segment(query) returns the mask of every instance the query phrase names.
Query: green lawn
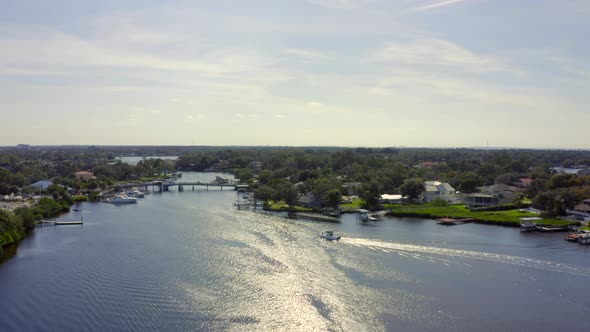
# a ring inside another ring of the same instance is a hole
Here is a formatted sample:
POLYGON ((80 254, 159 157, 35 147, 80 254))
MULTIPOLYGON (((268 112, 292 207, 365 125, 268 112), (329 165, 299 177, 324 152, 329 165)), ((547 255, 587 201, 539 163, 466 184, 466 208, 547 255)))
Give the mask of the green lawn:
POLYGON ((340 207, 345 210, 355 210, 360 209, 365 202, 361 199, 356 199, 358 200, 355 200, 350 203, 348 203, 340 204, 340 207))
MULTIPOLYGON (((427 205, 413 205, 411 206, 394 206, 392 209, 392 214, 402 216, 411 216, 437 218, 441 217, 462 218, 473 218, 480 221, 489 222, 513 224, 520 224, 520 218, 525 217, 539 217, 539 215, 528 212, 522 212, 518 210, 496 211, 489 211, 473 212, 461 205, 451 205, 444 207, 435 207, 427 205)), ((572 224, 572 221, 552 218, 546 218, 536 223, 549 226, 563 226, 572 224)))

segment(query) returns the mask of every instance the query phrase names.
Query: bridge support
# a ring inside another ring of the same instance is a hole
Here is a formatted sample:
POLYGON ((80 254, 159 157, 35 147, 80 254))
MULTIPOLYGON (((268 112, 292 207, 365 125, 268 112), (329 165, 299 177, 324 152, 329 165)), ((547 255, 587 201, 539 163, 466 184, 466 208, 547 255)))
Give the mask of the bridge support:
POLYGON ((179 192, 183 192, 184 190, 183 189, 183 185, 179 184, 178 187, 179 192))

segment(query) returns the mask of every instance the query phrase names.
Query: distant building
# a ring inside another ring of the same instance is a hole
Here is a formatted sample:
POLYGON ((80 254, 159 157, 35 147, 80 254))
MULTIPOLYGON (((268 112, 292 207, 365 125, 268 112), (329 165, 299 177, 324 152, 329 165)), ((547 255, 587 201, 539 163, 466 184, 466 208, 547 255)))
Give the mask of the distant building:
POLYGON ((84 171, 79 171, 74 174, 77 180, 87 181, 96 178, 92 172, 84 171))
POLYGON ((394 204, 400 204, 404 202, 405 201, 407 197, 403 197, 401 194, 382 194, 379 199, 379 203, 394 204))
POLYGON ((564 167, 551 167, 551 172, 555 174, 565 174, 586 175, 590 175, 590 169, 585 165, 576 165, 568 168, 564 167))
POLYGON ((48 187, 52 185, 54 183, 51 181, 45 180, 41 180, 30 185, 29 187, 30 187, 36 190, 45 191, 49 188, 48 187))
POLYGON ((429 203, 438 198, 445 200, 446 202, 453 203, 457 201, 456 191, 450 184, 437 181, 425 181, 424 184, 425 190, 421 196, 423 203, 429 203))
POLYGON ((263 163, 259 161, 252 161, 246 166, 249 168, 250 168, 257 170, 261 170, 263 166, 263 163))
POLYGON ((529 187, 533 181, 531 178, 520 178, 518 182, 516 183, 515 184, 520 187, 529 187))
POLYGON ((440 162, 429 161, 426 161, 419 163, 414 167, 419 168, 428 168, 430 169, 435 167, 441 164, 440 162))

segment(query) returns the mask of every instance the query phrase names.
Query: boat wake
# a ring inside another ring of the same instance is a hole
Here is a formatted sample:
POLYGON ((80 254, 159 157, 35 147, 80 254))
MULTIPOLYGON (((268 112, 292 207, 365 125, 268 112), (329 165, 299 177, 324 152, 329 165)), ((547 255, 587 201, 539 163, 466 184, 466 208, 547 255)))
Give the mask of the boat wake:
POLYGON ((339 242, 359 247, 386 252, 395 253, 408 257, 412 257, 418 259, 426 259, 421 256, 427 256, 431 258, 434 256, 445 262, 449 262, 446 258, 456 257, 488 261, 526 267, 590 277, 590 268, 530 258, 492 253, 457 249, 408 244, 393 242, 387 242, 375 240, 358 238, 344 238, 339 242))

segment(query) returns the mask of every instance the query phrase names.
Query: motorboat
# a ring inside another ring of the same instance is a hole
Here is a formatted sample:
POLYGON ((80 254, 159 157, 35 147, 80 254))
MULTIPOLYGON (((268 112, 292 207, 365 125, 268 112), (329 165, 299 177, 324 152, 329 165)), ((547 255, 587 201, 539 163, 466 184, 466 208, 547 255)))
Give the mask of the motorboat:
POLYGON ((137 198, 133 197, 130 197, 126 195, 116 195, 116 196, 112 198, 108 201, 109 203, 118 204, 132 204, 137 203, 137 198))
POLYGON ((373 214, 369 214, 367 218, 368 221, 379 221, 379 217, 378 219, 377 215, 373 214))
POLYGON ((133 189, 127 193, 127 196, 131 197, 142 198, 144 197, 144 193, 140 191, 137 189, 133 189))
POLYGON ((321 233, 320 237, 325 239, 329 241, 333 241, 334 240, 339 241, 341 238, 341 236, 335 236, 333 232, 334 231, 326 231, 322 233, 321 233))

